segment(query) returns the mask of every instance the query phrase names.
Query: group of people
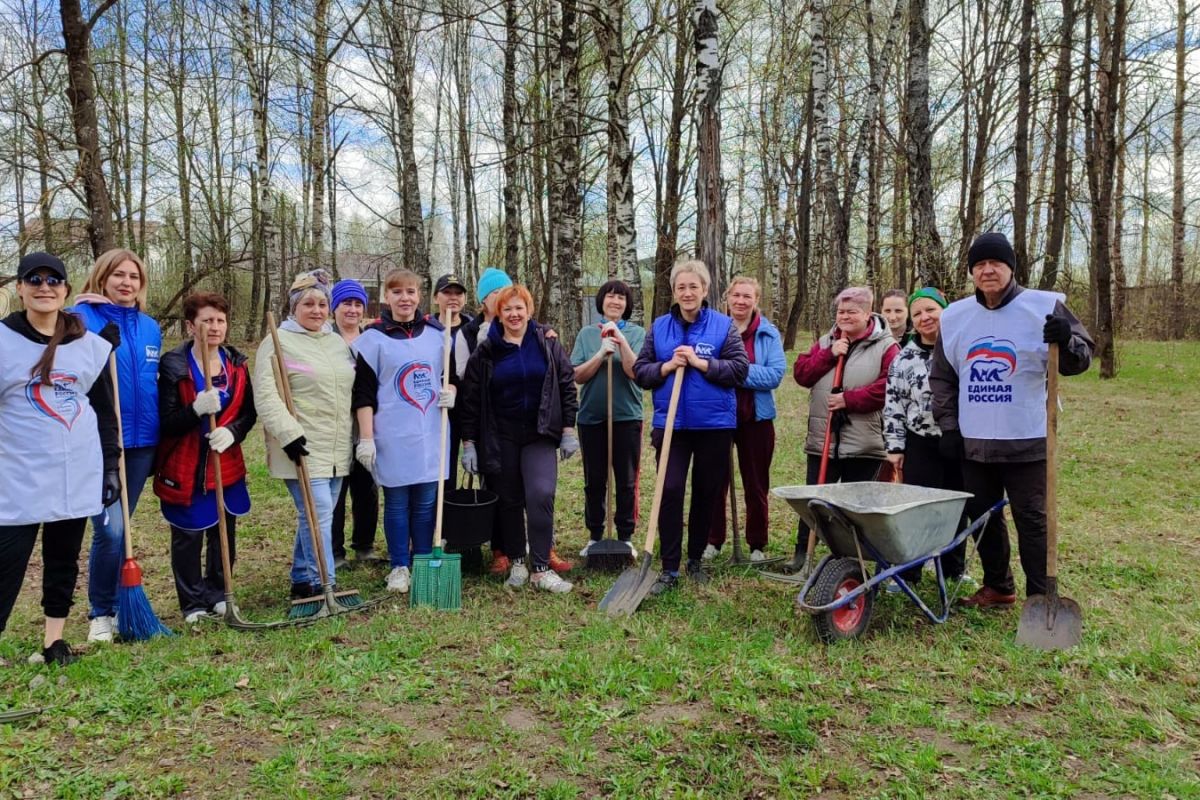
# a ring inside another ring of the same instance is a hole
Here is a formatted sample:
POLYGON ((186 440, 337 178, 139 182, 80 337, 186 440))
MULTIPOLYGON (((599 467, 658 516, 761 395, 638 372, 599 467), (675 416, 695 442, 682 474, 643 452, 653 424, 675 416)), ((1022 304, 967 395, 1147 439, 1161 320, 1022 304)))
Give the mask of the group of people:
MULTIPOLYGON (((139 256, 122 248, 101 255, 71 309, 66 268, 50 253, 26 254, 17 267, 17 292, 25 309, 4 317, 0 333, 0 632, 8 620, 39 531, 42 535, 45 660, 64 664, 76 657, 63 639, 87 519, 94 529, 89 562, 89 641, 112 640, 123 545, 119 459, 124 457, 125 496, 132 512, 149 480, 171 531, 171 560, 180 609, 188 622, 225 611, 217 515, 224 513, 232 564, 237 518, 251 511, 242 444, 258 420, 265 431, 269 474, 284 481, 297 507, 297 523, 290 578, 292 599, 313 598, 347 561, 344 528, 350 501, 355 557, 373 560, 381 492, 391 592, 409 591, 411 556, 431 552, 438 481, 454 481, 455 461, 499 495, 491 569, 510 586, 569 593, 571 564, 556 553, 554 515, 558 462, 582 451, 588 550, 603 538, 609 512, 619 540, 635 553, 643 434, 643 390, 652 391, 651 445, 660 457, 674 383, 680 382, 659 513, 662 569, 652 593, 668 592, 681 580, 708 581, 704 565, 726 542, 725 507, 735 449, 745 495, 746 537, 752 561, 765 559, 777 389, 787 368, 780 332, 759 310, 760 286, 742 275, 727 287, 724 314, 707 303, 712 276, 701 260, 681 261, 670 272, 673 305, 646 330, 630 321, 636 298, 622 281, 605 282, 595 297, 600 322, 580 330, 569 356, 553 330, 537 321, 532 294, 495 268, 477 280, 478 316, 465 315, 466 286, 452 274, 435 282, 436 316, 422 307, 421 276, 400 268, 384 277, 379 318, 367 324, 368 294, 361 284, 316 270, 298 275, 288 292, 288 317, 259 347, 254 364, 227 342, 230 303, 218 293, 196 292, 182 303, 187 339, 164 354, 159 325, 144 312, 148 276, 139 256), (311 537, 298 464, 304 458, 319 532, 311 537), (451 419, 447 438, 441 438, 441 410, 451 419), (615 509, 607 508, 609 481, 615 482, 615 509), (686 551, 683 533, 690 472, 686 551)), ((806 439, 807 480, 847 481, 892 480, 971 492, 963 524, 1009 494, 1029 593, 1045 586, 1045 376, 1048 342, 1061 345, 1061 374, 1087 370, 1093 342, 1058 294, 1022 288, 1012 279, 1016 256, 1004 235, 988 232, 973 242, 967 264, 976 294, 951 305, 936 287, 888 292, 877 314, 871 290, 853 286, 837 294, 834 326, 793 363, 793 379, 810 390, 806 439)), ((979 539, 983 585, 966 603, 1000 608, 1016 601, 1005 523, 996 514, 979 539)), ((950 578, 963 576, 966 556, 960 549, 945 562, 950 578)), ((800 530, 794 560, 799 567, 808 531, 800 530)))

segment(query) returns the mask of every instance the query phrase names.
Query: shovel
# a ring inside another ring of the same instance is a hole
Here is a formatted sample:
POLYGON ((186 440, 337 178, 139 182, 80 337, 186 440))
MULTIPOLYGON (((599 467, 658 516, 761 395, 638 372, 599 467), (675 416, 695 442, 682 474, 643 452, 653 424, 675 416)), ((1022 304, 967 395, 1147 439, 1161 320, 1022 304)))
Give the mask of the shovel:
POLYGON ((1059 346, 1053 342, 1049 347, 1047 386, 1046 454, 1047 464, 1046 494, 1047 548, 1046 593, 1028 596, 1023 607, 1016 636, 1017 643, 1040 650, 1059 650, 1069 648, 1079 643, 1082 633, 1082 613, 1077 601, 1059 596, 1057 582, 1057 503, 1056 499, 1057 389, 1059 346))
POLYGON ((657 532, 659 514, 664 488, 674 424, 680 393, 687 367, 682 365, 675 370, 675 376, 666 417, 651 510, 647 528, 646 540, 640 555, 639 563, 625 570, 597 605, 611 616, 631 615, 645 598, 659 576, 651 568, 657 532))

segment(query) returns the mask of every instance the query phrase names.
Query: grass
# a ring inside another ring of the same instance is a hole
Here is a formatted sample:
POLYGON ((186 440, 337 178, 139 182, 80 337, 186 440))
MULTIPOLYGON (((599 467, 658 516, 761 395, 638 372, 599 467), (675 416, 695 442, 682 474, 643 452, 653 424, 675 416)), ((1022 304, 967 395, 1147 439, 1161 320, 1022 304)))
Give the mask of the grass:
MULTIPOLYGON (((826 648, 817 642, 809 621, 793 613, 793 591, 740 572, 724 570, 711 585, 647 601, 631 620, 611 622, 594 609, 613 578, 581 574, 574 593, 564 596, 506 591, 491 578, 465 577, 462 613, 447 614, 399 603, 295 631, 245 635, 216 625, 186 632, 176 607, 167 554, 168 532, 150 496, 134 519, 149 595, 161 617, 183 635, 150 643, 93 648, 78 664, 59 671, 25 663, 40 642, 39 569, 34 567, 0 647, 0 709, 43 705, 43 716, 0 728, 0 797, 547 797, 1200 797, 1200 604, 1196 591, 1199 536, 1200 344, 1128 343, 1118 379, 1101 383, 1094 373, 1062 381, 1060 512, 1062 591, 1084 607, 1084 642, 1070 653, 1036 653, 1013 645, 1017 613, 957 612, 942 626, 929 625, 902 596, 881 596, 872 628, 863 640, 826 648)), ((250 454, 254 510, 239 529, 238 594, 245 614, 263 620, 284 615, 294 511, 283 485, 266 475, 257 433, 250 454)), ((781 391, 775 483, 802 482, 805 392, 789 382, 781 391)), ((562 550, 571 553, 583 544, 581 475, 578 459, 562 467, 557 512, 562 550)), ((783 503, 772 505, 772 551, 790 550, 795 518, 783 503)), ((382 590, 384 567, 342 572, 338 580, 374 596, 382 590)), ((86 638, 83 575, 67 638, 86 638)), ((642 498, 648 508, 653 471, 647 449, 642 498)))

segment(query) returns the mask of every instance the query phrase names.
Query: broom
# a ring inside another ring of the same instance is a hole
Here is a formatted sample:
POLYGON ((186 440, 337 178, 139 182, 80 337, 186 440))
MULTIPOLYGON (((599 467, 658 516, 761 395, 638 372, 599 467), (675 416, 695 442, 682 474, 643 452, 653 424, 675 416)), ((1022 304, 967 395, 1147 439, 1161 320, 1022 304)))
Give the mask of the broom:
MULTIPOLYGON (((410 607, 427 606, 442 610, 461 610, 461 553, 446 554, 442 548, 442 532, 444 513, 444 498, 447 451, 448 419, 448 409, 442 408, 441 413, 439 445, 440 449, 433 549, 430 554, 413 556, 410 607)), ((442 313, 443 335, 443 390, 449 386, 451 336, 450 315, 444 309, 442 313)))
POLYGON ((113 399, 117 422, 118 440, 123 444, 118 463, 120 490, 120 499, 124 528, 125 559, 121 570, 117 598, 117 618, 119 635, 123 641, 144 641, 156 636, 169 636, 174 634, 157 617, 142 586, 142 572, 133 555, 131 526, 126 474, 116 354, 114 350, 109 357, 109 368, 113 389, 113 399))

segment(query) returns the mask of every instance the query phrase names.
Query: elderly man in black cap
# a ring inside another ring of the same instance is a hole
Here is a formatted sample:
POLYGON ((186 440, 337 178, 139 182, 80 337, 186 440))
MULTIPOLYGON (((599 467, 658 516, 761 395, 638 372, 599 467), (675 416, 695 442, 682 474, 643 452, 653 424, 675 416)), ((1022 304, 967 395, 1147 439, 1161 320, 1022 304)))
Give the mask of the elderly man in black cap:
MULTIPOLYGON (((998 232, 980 234, 969 249, 968 265, 976 294, 951 304, 943 313, 930 371, 934 418, 942 432, 940 444, 946 455, 962 459, 964 488, 975 496, 967 504, 967 515, 974 520, 1007 494, 1018 536, 1019 557, 1026 577, 1026 595, 1046 592, 1046 375, 1049 343, 1060 345, 1059 375, 1079 375, 1088 369, 1095 344, 1079 320, 1064 306, 1062 294, 1019 287, 1014 279, 1015 253, 1007 238, 998 232)), ((982 608, 1008 608, 1016 602, 1016 590, 1010 563, 1010 544, 1003 515, 994 515, 978 539, 978 549, 984 572, 983 587, 962 603, 982 608)))

